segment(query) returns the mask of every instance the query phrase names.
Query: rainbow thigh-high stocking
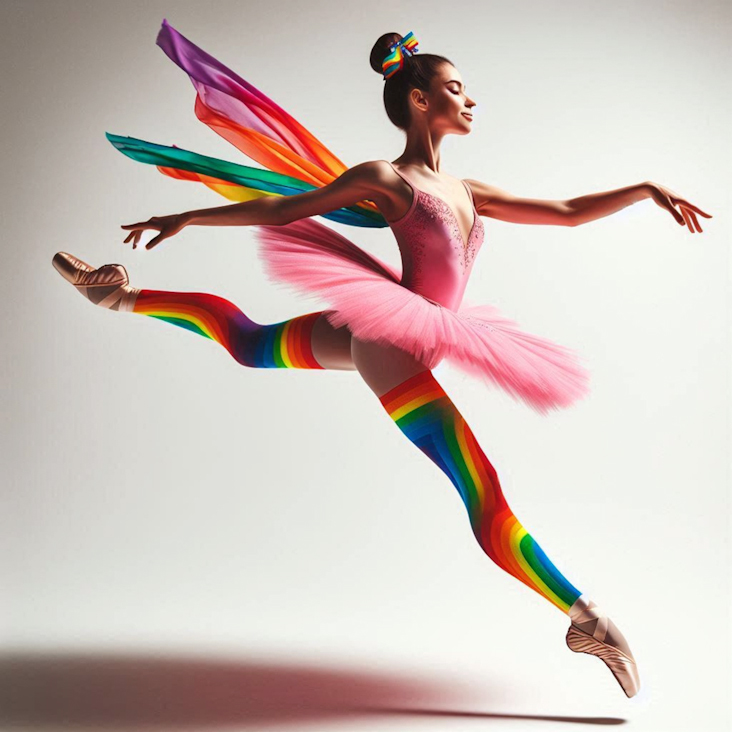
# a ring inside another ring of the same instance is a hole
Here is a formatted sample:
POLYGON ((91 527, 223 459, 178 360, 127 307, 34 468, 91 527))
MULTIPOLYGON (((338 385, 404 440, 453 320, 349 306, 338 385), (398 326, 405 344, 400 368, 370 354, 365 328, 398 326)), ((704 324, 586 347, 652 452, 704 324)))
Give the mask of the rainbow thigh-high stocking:
POLYGON ((498 566, 530 587, 567 614, 581 594, 559 571, 513 514, 505 499, 495 470, 484 453, 463 417, 429 370, 425 370, 407 379, 378 398, 401 432, 445 472, 457 489, 468 511, 473 532, 483 550, 498 566))
POLYGON ((211 294, 175 292, 141 289, 137 295, 132 312, 157 318, 211 339, 224 346, 234 359, 243 365, 256 368, 284 368, 323 369, 313 356, 311 338, 313 325, 321 313, 315 312, 299 316, 276 324, 262 325, 251 320, 234 305, 225 299, 211 294))

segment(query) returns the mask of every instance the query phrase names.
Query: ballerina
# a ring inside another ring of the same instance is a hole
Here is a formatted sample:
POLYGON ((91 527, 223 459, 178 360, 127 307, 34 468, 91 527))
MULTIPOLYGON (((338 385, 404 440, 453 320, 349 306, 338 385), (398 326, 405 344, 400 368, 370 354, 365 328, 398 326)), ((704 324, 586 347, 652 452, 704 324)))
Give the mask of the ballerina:
POLYGON ((285 110, 164 22, 156 42, 189 76, 197 91, 196 116, 268 170, 253 168, 131 138, 107 134, 112 144, 133 159, 155 165, 162 173, 179 179, 199 181, 236 203, 122 225, 134 250, 146 230, 158 233, 145 247, 150 250, 190 225, 253 226, 267 274, 306 295, 325 299, 331 307, 272 324, 256 324, 231 302, 207 293, 159 291, 132 287, 123 265, 109 263, 96 269, 69 253, 58 252, 52 264, 82 295, 100 307, 155 317, 219 342, 242 366, 357 371, 401 432, 448 476, 465 504, 476 541, 494 563, 549 601, 571 620, 565 641, 571 650, 596 656, 608 666, 628 698, 641 687, 636 662, 624 636, 605 613, 562 574, 514 515, 503 494, 498 476, 462 415, 431 371, 444 359, 543 414, 569 406, 589 392, 589 376, 575 351, 524 331, 491 305, 464 305, 463 294, 485 235, 482 215, 515 223, 573 226, 600 218, 650 196, 692 232, 701 230, 696 215, 712 217, 663 186, 650 182, 564 201, 520 198, 474 179, 460 180, 442 172, 440 145, 445 134, 470 134, 474 105, 457 68, 444 56, 420 53, 415 35, 383 34, 371 49, 370 64, 384 79, 384 102, 388 118, 407 135, 405 150, 395 161, 373 160, 348 168, 285 110), (391 227, 401 253, 401 271, 386 265, 328 227, 311 219, 316 215, 352 226, 391 227))

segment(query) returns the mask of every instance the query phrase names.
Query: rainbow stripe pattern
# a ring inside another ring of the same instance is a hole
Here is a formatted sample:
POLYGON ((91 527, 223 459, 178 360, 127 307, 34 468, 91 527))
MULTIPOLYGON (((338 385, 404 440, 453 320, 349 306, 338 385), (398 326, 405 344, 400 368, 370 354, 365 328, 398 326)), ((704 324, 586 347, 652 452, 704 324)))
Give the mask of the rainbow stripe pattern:
MULTIPOLYGON (((314 190, 318 187, 294 177, 203 155, 174 146, 165 146, 139 139, 106 133, 106 137, 114 147, 128 157, 138 162, 156 165, 161 172, 176 179, 202 182, 231 201, 241 202, 267 196, 291 196, 314 190)), ((364 208, 360 203, 321 214, 324 218, 346 225, 375 228, 384 228, 389 225, 377 209, 364 208)))
MULTIPOLYGON (((197 118, 247 156, 267 169, 262 170, 195 153, 175 146, 164 146, 138 139, 107 133, 107 139, 121 152, 136 161, 155 165, 160 172, 175 179, 200 182, 229 200, 239 202, 265 196, 293 195, 325 186, 343 174, 349 168, 304 126, 268 96, 181 34, 164 19, 156 40, 157 44, 169 58, 187 74, 196 91, 194 111, 197 118)), ((324 217, 346 225, 385 228, 389 225, 372 201, 365 201, 327 213, 324 217)))
POLYGON ((559 571, 513 514, 504 497, 495 470, 483 452, 463 417, 429 370, 425 370, 401 383, 380 397, 380 401, 399 429, 449 477, 467 508, 473 532, 485 553, 500 567, 543 596, 565 613, 581 593, 559 571))
POLYGON ((183 328, 215 341, 224 347, 236 361, 245 366, 256 368, 278 368, 323 369, 313 356, 311 344, 312 327, 322 312, 314 312, 271 325, 261 325, 251 320, 232 303, 220 297, 204 293, 181 293, 142 289, 138 295, 132 312, 153 317, 183 328))
POLYGON ((418 52, 418 41, 411 30, 409 33, 390 47, 390 52, 384 59, 382 63, 383 79, 388 79, 401 69, 402 69, 406 58, 413 55, 418 52))

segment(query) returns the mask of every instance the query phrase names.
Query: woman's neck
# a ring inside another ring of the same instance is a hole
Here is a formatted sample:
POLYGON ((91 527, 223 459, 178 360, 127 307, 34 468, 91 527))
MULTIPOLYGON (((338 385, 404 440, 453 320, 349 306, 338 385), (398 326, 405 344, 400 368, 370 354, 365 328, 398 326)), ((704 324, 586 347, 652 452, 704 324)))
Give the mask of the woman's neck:
POLYGON ((436 175, 440 175, 440 146, 443 135, 431 132, 426 127, 418 130, 410 129, 407 136, 407 140, 404 152, 395 162, 405 165, 409 165, 431 171, 436 175))

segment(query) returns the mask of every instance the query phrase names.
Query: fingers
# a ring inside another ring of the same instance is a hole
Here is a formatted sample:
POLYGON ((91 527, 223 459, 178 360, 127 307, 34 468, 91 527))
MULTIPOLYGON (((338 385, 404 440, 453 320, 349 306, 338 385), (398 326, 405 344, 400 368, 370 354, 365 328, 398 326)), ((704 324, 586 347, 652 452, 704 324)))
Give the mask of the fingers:
POLYGON ((712 218, 713 216, 704 212, 696 206, 683 199, 678 199, 678 203, 689 209, 707 218, 712 218))
POLYGON ((136 249, 141 235, 143 230, 154 227, 148 222, 140 222, 135 224, 121 225, 122 230, 131 230, 127 237, 123 243, 127 243, 132 239, 132 248, 136 249))
POLYGON ((161 232, 149 242, 144 246, 147 250, 151 249, 164 239, 167 238, 167 235, 161 232))
POLYGON ((713 216, 705 212, 695 205, 682 198, 669 188, 652 184, 665 196, 667 207, 677 205, 681 210, 683 217, 683 221, 680 220, 678 215, 672 210, 676 219, 679 223, 687 225, 692 233, 695 233, 694 226, 698 232, 702 232, 695 214, 698 214, 707 218, 713 218, 713 216))
POLYGON ((689 214, 685 208, 681 207, 681 211, 684 218, 684 221, 688 227, 691 233, 696 233, 692 224, 689 214))
POLYGON ((675 204, 685 207, 708 218, 712 218, 712 215, 708 214, 686 200, 681 197, 673 191, 665 187, 665 193, 670 196, 675 204))
POLYGON ((132 240, 132 248, 136 249, 143 232, 152 229, 161 232, 149 242, 144 248, 151 249, 170 234, 165 232, 165 220, 158 217, 153 217, 146 221, 133 224, 121 225, 122 230, 131 230, 123 243, 127 243, 132 240))
POLYGON ((664 202, 666 207, 672 214, 679 224, 685 224, 686 222, 685 218, 678 212, 671 201, 668 196, 664 196, 664 202))
MULTIPOLYGON (((123 242, 124 243, 132 242, 132 248, 136 249, 144 231, 148 228, 153 228, 151 227, 147 227, 143 228, 138 228, 130 232, 123 242)), ((148 242, 145 246, 147 250, 151 249, 165 239, 172 235, 169 231, 160 230, 160 233, 148 242)))
POLYGON ((137 245, 140 239, 142 234, 142 230, 131 231, 123 243, 127 243, 132 239, 132 247, 133 249, 137 248, 137 245))
POLYGON ((684 212, 687 217, 694 223, 696 229, 700 234, 703 231, 694 212, 690 210, 688 210, 684 207, 682 207, 682 212, 684 212))

